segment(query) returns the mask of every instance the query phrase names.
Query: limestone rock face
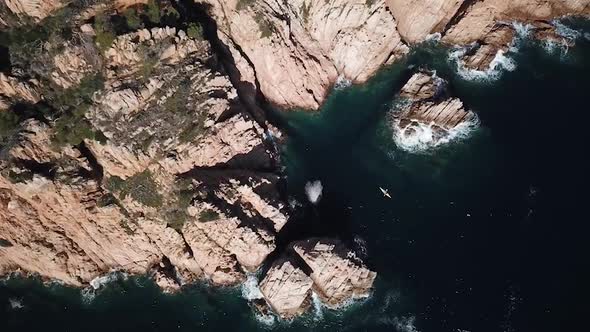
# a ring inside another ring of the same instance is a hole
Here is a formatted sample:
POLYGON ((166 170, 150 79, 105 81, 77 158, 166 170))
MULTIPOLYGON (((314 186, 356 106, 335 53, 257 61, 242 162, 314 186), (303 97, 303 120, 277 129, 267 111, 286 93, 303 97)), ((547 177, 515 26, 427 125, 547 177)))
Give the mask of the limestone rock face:
POLYGON ((310 267, 312 271, 310 276, 313 281, 314 287, 323 302, 330 307, 337 308, 341 306, 351 299, 368 297, 377 273, 366 268, 358 258, 353 253, 349 251, 338 241, 312 239, 296 243, 293 247, 295 251, 305 262, 310 267))
POLYGON ((395 132, 397 144, 411 148, 433 147, 442 143, 452 135, 452 131, 462 125, 474 125, 478 122, 477 117, 474 113, 465 109, 462 102, 457 98, 450 97, 446 88, 446 82, 432 73, 426 72, 419 72, 412 76, 400 92, 400 97, 405 99, 392 114, 391 122, 395 132))
POLYGON ((260 290, 270 307, 283 318, 291 318, 301 314, 307 310, 310 304, 311 289, 313 282, 311 278, 304 273, 301 269, 294 267, 290 261, 277 261, 267 273, 260 285, 260 290))
POLYGON ((398 57, 407 52, 407 48, 400 40, 395 23, 382 0, 378 0, 369 6, 365 0, 346 1, 342 0, 324 1, 301 0, 286 2, 267 0, 248 3, 238 0, 223 1, 207 0, 212 14, 217 23, 221 41, 229 47, 242 81, 255 85, 257 80, 261 91, 271 102, 288 108, 297 107, 316 109, 323 101, 330 87, 340 75, 357 82, 364 81, 389 59, 398 57))

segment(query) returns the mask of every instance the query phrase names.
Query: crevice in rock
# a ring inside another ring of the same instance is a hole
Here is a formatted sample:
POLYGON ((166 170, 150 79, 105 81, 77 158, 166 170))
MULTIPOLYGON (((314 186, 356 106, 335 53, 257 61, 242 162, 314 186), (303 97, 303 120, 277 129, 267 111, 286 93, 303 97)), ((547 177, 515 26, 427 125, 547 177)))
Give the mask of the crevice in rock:
POLYGON ((240 99, 254 119, 266 130, 266 111, 269 107, 268 103, 260 91, 260 87, 253 63, 239 45, 232 40, 233 45, 236 49, 248 63, 254 72, 255 80, 255 84, 248 82, 242 80, 240 71, 237 69, 236 62, 232 55, 229 47, 219 38, 217 22, 210 16, 211 6, 210 4, 197 3, 193 0, 179 0, 177 3, 177 10, 190 19, 200 22, 203 26, 204 38, 209 41, 214 52, 219 58, 233 86, 235 87, 240 99))
POLYGON ((6 73, 10 72, 11 65, 9 49, 10 48, 0 45, 0 72, 6 73))
POLYGON ((184 243, 185 249, 185 251, 189 253, 190 257, 194 259, 194 255, 193 251, 185 237, 182 231, 174 229, 181 237, 184 243))
POLYGON ((31 173, 39 175, 48 179, 52 181, 56 179, 57 172, 56 171, 56 164, 52 162, 38 162, 34 160, 26 159, 13 159, 12 164, 18 168, 25 169, 31 172, 31 173))
POLYGON ((84 141, 75 147, 80 151, 80 152, 83 157, 86 158, 92 169, 92 173, 91 171, 90 174, 83 174, 100 182, 102 181, 104 174, 103 166, 99 163, 97 159, 90 149, 89 149, 84 141))
MULTIPOLYGON (((441 31, 442 36, 443 35, 449 30, 463 19, 468 12, 471 7, 481 0, 464 0, 455 13, 441 31)), ((436 27, 435 30, 437 30, 436 27)))

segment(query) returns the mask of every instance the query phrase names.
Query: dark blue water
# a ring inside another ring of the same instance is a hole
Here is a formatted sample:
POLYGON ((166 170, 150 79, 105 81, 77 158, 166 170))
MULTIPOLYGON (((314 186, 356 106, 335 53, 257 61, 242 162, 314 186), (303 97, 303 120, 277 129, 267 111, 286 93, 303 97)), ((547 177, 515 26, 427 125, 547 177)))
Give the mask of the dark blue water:
POLYGON ((379 274, 373 296, 341 312, 315 311, 293 322, 266 325, 258 321, 238 289, 214 289, 200 284, 174 296, 161 294, 152 283, 139 277, 112 283, 97 293, 93 301, 85 303, 78 290, 57 286, 46 287, 34 279, 11 279, 0 285, 0 310, 2 331, 180 331, 277 329, 281 330, 372 331, 542 331, 587 330, 581 323, 589 311, 590 279, 586 188, 590 61, 590 42, 581 37, 573 49, 550 53, 532 41, 523 41, 513 56, 518 68, 491 82, 474 82, 460 78, 443 47, 424 45, 413 52, 406 61, 384 70, 366 84, 335 91, 319 113, 296 112, 282 115, 278 122, 290 135, 283 154, 289 192, 304 203, 303 185, 310 180, 322 180, 324 195, 318 206, 303 206, 301 215, 294 219, 279 238, 279 246, 294 239, 320 235, 339 237, 355 248, 366 248, 366 263, 379 274), (396 148, 386 118, 399 88, 419 65, 433 69, 449 81, 452 93, 478 114, 482 124, 466 138, 427 152, 409 153, 396 148), (25 307, 11 309, 8 299, 18 299, 25 307), (378 187, 388 188, 393 199, 385 199, 378 187))

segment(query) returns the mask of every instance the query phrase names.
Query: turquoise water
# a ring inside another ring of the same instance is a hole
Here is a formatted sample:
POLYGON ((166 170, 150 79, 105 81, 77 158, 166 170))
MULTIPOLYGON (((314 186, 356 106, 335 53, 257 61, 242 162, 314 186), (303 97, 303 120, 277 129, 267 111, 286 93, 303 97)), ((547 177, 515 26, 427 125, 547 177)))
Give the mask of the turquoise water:
POLYGON ((287 180, 287 190, 303 204, 300 215, 295 216, 278 238, 279 249, 291 241, 311 236, 329 236, 341 238, 364 255, 365 261, 378 275, 373 296, 338 313, 315 307, 308 315, 293 322, 261 323, 241 295, 241 289, 216 289, 198 284, 177 295, 163 295, 152 283, 141 276, 113 282, 95 293, 93 300, 76 290, 56 285, 44 286, 35 279, 12 278, 0 285, 0 314, 6 331, 144 331, 257 330, 261 329, 339 331, 562 331, 577 324, 588 307, 586 297, 590 295, 587 236, 589 229, 585 207, 586 153, 590 63, 590 42, 581 35, 573 49, 549 52, 531 41, 522 41, 513 57, 517 68, 492 81, 471 81, 463 79, 448 60, 448 51, 438 46, 422 45, 404 62, 383 70, 367 84, 334 91, 320 113, 294 112, 279 115, 276 122, 290 135, 282 154, 287 180), (386 120, 398 90, 414 70, 421 66, 433 69, 449 81, 451 92, 477 113, 482 124, 466 137, 434 150, 412 153, 397 148, 386 120), (316 207, 305 203, 304 184, 319 179, 324 187, 323 197, 316 207), (18 300, 24 308, 11 308, 9 299, 18 300), (378 187, 389 189, 392 199, 385 198, 378 187))

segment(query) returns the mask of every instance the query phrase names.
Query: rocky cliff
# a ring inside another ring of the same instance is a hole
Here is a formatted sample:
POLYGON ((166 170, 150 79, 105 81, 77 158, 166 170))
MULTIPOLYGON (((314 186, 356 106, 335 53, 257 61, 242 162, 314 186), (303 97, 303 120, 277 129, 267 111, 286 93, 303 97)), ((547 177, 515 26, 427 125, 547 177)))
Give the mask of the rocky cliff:
POLYGON ((45 67, 33 73, 17 66, 0 77, 6 115, 25 107, 28 114, 3 142, 0 169, 0 273, 19 270, 76 285, 86 285, 96 277, 113 270, 135 273, 155 273, 155 279, 167 289, 203 278, 219 285, 233 285, 244 279, 245 272, 256 270, 274 248, 274 237, 287 220, 286 209, 278 198, 274 159, 264 139, 265 126, 254 121, 239 100, 236 91, 218 64, 208 42, 192 32, 169 27, 155 27, 112 36, 109 45, 101 45, 105 32, 95 15, 88 20, 92 23, 72 27, 75 38, 66 40, 60 45, 48 44, 42 58, 45 67), (35 73, 36 79, 21 79, 35 73))

